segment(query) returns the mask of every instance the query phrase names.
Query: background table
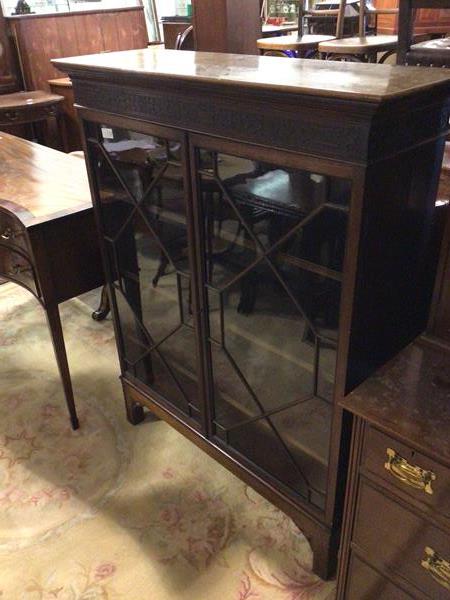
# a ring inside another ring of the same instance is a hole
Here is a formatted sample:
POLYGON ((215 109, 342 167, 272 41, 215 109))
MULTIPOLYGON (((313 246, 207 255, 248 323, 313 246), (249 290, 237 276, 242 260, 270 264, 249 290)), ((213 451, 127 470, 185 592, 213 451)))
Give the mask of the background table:
POLYGON ((85 165, 83 160, 37 144, 0 132, 0 277, 16 283, 26 288, 39 300, 45 310, 73 428, 78 428, 78 423, 59 313, 58 304, 101 285, 104 280, 85 165))
POLYGON ((64 99, 61 95, 52 94, 44 91, 37 90, 35 91, 25 91, 2 95, 0 97, 0 128, 21 125, 30 125, 33 129, 33 137, 37 134, 38 141, 47 144, 49 140, 49 120, 55 119, 57 128, 58 145, 60 149, 68 151, 68 144, 65 129, 65 124, 62 118, 62 103, 64 99))

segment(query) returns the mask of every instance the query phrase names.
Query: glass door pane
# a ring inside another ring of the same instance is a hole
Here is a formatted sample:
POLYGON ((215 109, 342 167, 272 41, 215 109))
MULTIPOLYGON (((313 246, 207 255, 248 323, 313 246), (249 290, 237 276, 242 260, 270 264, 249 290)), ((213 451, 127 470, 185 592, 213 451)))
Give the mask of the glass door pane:
POLYGON ((325 499, 339 318, 340 294, 351 186, 349 181, 324 175, 210 151, 199 148, 196 152, 201 220, 200 227, 205 243, 204 278, 210 363, 214 436, 231 450, 242 455, 291 490, 319 508, 324 508, 325 499))
POLYGON ((138 379, 151 389, 156 400, 168 403, 196 421, 200 419, 196 340, 191 299, 192 287, 188 248, 187 205, 182 165, 185 148, 180 141, 123 129, 106 124, 96 125, 89 123, 88 128, 88 142, 91 164, 95 174, 98 191, 98 202, 116 306, 116 318, 122 362, 126 374, 138 379))

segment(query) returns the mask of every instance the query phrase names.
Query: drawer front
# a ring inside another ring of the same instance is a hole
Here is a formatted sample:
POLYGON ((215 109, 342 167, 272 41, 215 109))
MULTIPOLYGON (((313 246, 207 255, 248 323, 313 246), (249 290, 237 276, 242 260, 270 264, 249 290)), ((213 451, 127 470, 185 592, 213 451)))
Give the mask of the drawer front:
POLYGON ((390 574, 403 578, 417 588, 427 597, 437 600, 448 600, 450 596, 450 533, 439 529, 387 495, 385 491, 379 491, 362 478, 360 486, 353 541, 361 554, 368 558, 370 562, 381 567, 390 574))
POLYGON ((29 254, 28 235, 25 227, 21 224, 19 220, 10 214, 1 210, 0 211, 0 243, 5 246, 16 247, 29 254))
POLYGON ((30 290, 34 295, 39 296, 39 290, 36 281, 33 266, 26 256, 15 250, 0 243, 0 276, 20 284, 30 290))
POLYGON ((44 106, 40 105, 32 105, 30 104, 23 107, 20 107, 8 109, 2 109, 0 112, 0 126, 5 126, 24 123, 28 123, 41 120, 44 120, 50 117, 55 117, 61 112, 60 101, 53 104, 44 106))
POLYGON ((411 596, 396 586, 391 582, 361 560, 353 553, 350 560, 346 591, 345 596, 345 600, 379 600, 383 599, 390 600, 411 600, 411 596))
POLYGON ((365 437, 363 455, 361 464, 364 469, 380 477, 396 487, 400 491, 407 496, 430 506, 438 515, 443 516, 450 520, 450 470, 407 446, 382 433, 373 427, 369 427, 365 437))

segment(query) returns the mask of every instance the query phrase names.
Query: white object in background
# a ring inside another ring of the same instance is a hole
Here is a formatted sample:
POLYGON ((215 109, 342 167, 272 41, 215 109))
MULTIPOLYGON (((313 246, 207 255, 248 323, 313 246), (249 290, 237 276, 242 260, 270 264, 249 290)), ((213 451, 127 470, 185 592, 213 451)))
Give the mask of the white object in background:
POLYGON ((186 0, 177 0, 176 5, 176 14, 179 16, 187 16, 187 4, 186 0))
POLYGON ((176 15, 176 4, 177 0, 156 0, 157 13, 159 17, 172 16, 176 15))

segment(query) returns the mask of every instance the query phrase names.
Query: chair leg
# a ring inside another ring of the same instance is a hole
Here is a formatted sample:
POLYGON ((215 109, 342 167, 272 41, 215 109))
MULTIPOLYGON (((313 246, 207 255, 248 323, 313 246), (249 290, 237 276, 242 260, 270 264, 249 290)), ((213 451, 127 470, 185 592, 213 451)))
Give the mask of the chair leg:
POLYGON ((152 281, 152 284, 154 288, 156 288, 158 284, 160 278, 164 276, 167 268, 169 264, 169 262, 164 252, 161 252, 161 254, 160 263, 156 274, 152 281))
POLYGON ((64 390, 67 406, 69 411, 72 428, 75 430, 79 428, 79 423, 76 411, 71 380, 70 375, 64 341, 58 306, 57 304, 47 304, 45 309, 47 320, 51 336, 56 359, 64 390))

